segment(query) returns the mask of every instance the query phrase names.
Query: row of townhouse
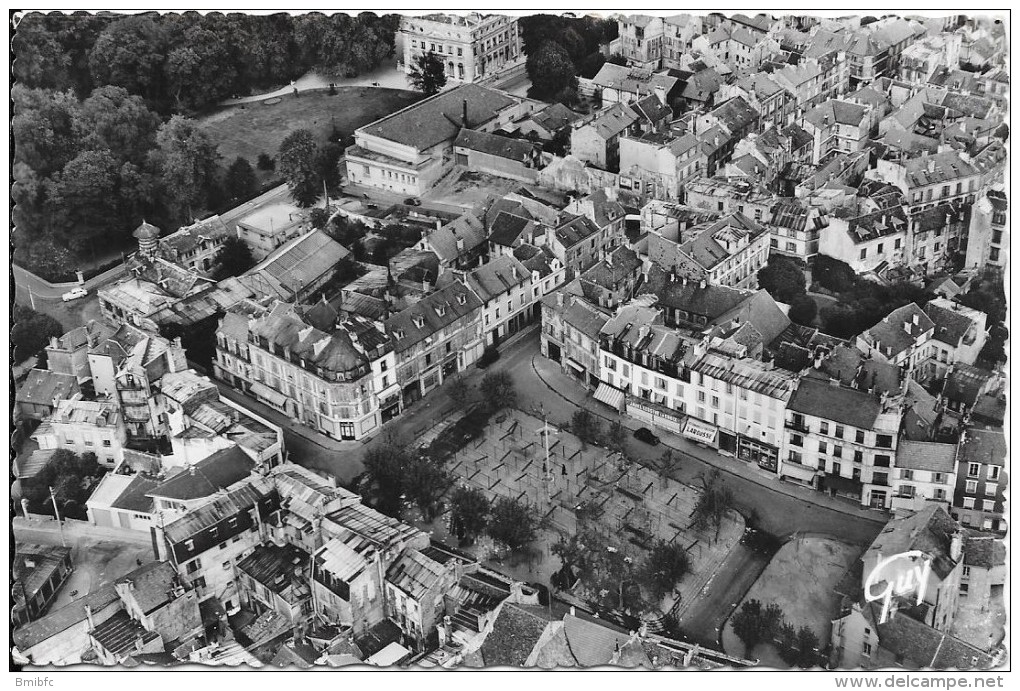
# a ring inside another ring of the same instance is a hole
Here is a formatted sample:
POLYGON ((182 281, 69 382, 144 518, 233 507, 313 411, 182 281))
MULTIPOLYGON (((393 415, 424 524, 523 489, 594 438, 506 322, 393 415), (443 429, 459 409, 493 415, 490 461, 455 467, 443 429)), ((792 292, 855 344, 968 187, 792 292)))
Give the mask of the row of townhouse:
POLYGON ((631 301, 605 301, 606 290, 596 291, 579 280, 544 301, 541 352, 594 391, 594 398, 616 410, 775 472, 780 477, 879 509, 914 508, 930 500, 948 505, 954 500, 958 461, 957 444, 935 442, 940 403, 917 385, 923 373, 972 359, 984 322, 946 299, 933 300, 926 313, 913 304, 895 311, 882 326, 865 333, 857 344, 815 345, 814 366, 788 370, 762 358, 766 348, 791 325, 769 296, 685 279, 652 263, 650 269, 636 265, 641 278, 627 292, 639 294, 631 301))
POLYGON ((327 436, 343 440, 363 439, 376 433, 382 425, 452 376, 475 363, 486 346, 495 345, 536 321, 539 300, 563 281, 564 269, 558 258, 528 243, 471 271, 448 270, 441 275, 436 290, 406 308, 377 320, 351 314, 343 319, 324 302, 304 311, 286 302, 256 310, 244 305, 226 313, 217 330, 215 377, 327 436))

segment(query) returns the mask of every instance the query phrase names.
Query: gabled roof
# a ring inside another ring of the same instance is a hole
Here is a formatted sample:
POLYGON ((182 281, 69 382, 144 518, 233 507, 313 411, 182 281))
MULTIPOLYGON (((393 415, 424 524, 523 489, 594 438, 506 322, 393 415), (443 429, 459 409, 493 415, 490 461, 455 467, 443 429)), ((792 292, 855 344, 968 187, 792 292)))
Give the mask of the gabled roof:
POLYGON ((297 293, 314 283, 333 270, 340 261, 350 255, 350 251, 334 240, 321 229, 315 229, 310 232, 293 239, 277 249, 245 274, 241 281, 250 284, 257 294, 270 294, 291 301, 297 293))
POLYGON ((269 479, 257 476, 202 505, 174 519, 164 526, 164 533, 168 542, 175 545, 193 537, 207 528, 233 516, 237 515, 254 507, 264 498, 275 494, 275 487, 269 479))
POLYGON ((442 142, 454 139, 464 124, 463 113, 466 101, 468 127, 479 127, 492 120, 502 111, 516 104, 519 100, 505 93, 469 82, 444 91, 375 121, 358 131, 415 148, 420 151, 428 149, 442 142))
POLYGON ((462 129, 454 142, 454 147, 464 148, 521 163, 529 161, 535 153, 535 145, 528 141, 511 138, 485 132, 467 129, 462 129))
POLYGON ((731 134, 747 127, 759 117, 759 113, 741 96, 737 96, 726 101, 710 112, 731 134))
POLYGON ((586 216, 580 215, 574 217, 558 226, 554 231, 555 236, 565 247, 570 248, 598 232, 599 228, 594 222, 586 216))
POLYGON ((650 94, 634 102, 631 107, 640 117, 650 123, 655 123, 672 117, 672 110, 667 106, 654 94, 650 94))
POLYGON ((964 337, 972 328, 978 325, 978 320, 968 313, 973 311, 946 300, 937 300, 928 301, 925 307, 925 312, 933 322, 935 327, 933 334, 934 339, 957 348, 964 337))
POLYGON ((581 116, 560 103, 554 103, 531 116, 531 120, 545 129, 554 132, 567 126, 581 118, 581 116))
POLYGON ((502 255, 470 272, 465 276, 467 284, 479 297, 484 302, 495 299, 502 295, 507 294, 514 288, 522 285, 530 280, 531 274, 518 259, 512 256, 502 255))
POLYGON ((932 559, 932 571, 941 579, 945 578, 957 563, 951 555, 953 535, 960 527, 941 505, 932 504, 918 511, 901 515, 896 515, 890 520, 868 548, 866 555, 878 555, 878 558, 887 557, 913 550, 921 551, 932 559))
POLYGON ((897 447, 895 467, 933 472, 952 473, 956 468, 956 462, 957 448, 956 444, 922 441, 914 441, 907 439, 901 439, 897 447))
POLYGON ((601 139, 608 140, 619 135, 637 121, 639 116, 632 108, 620 103, 616 103, 599 112, 585 127, 592 127, 601 139))
POLYGON ((881 647, 893 654, 904 666, 937 669, 961 669, 990 668, 994 661, 988 654, 959 639, 921 623, 905 614, 891 617, 884 623, 880 623, 880 602, 866 603, 863 608, 866 619, 874 625, 879 637, 881 647))
POLYGON ((496 666, 522 667, 527 661, 546 629, 550 624, 551 618, 546 608, 506 602, 503 606, 480 650, 485 665, 489 667, 496 666))
POLYGON ((823 379, 807 375, 801 379, 787 406, 789 410, 864 429, 873 429, 876 420, 881 411, 881 403, 878 397, 862 391, 831 383, 827 378, 823 379))
POLYGON ((180 583, 178 575, 173 565, 165 561, 157 561, 145 565, 116 580, 117 584, 127 584, 130 592, 139 607, 144 614, 148 614, 171 602, 174 598, 173 589, 180 583))
POLYGON ((1005 465, 1006 447, 1004 434, 1001 429, 982 429, 972 428, 966 430, 960 443, 959 458, 960 463, 978 463, 1002 467, 1005 465))
POLYGON ((921 335, 934 329, 934 324, 928 316, 914 303, 909 303, 893 311, 880 322, 863 333, 861 337, 864 341, 879 351, 887 358, 893 358, 916 344, 921 335))
POLYGON ((964 546, 964 565, 988 569, 1005 565, 1006 551, 1004 543, 1001 539, 992 536, 968 534, 964 546))
POLYGON ((528 218, 504 211, 500 211, 495 217, 490 228, 489 241, 499 245, 511 247, 522 237, 534 222, 528 218))
POLYGON ((33 368, 28 375, 16 394, 16 402, 44 406, 54 406, 56 401, 68 399, 81 392, 75 376, 41 369, 33 368))
POLYGON ((447 572, 442 565, 418 551, 412 549, 404 552, 389 568, 386 573, 386 581, 400 590, 413 600, 418 601, 422 600, 429 591, 436 587, 440 581, 447 572))
POLYGON ((41 617, 15 630, 12 635, 12 640, 23 653, 42 643, 87 620, 87 607, 97 613, 120 600, 113 583, 106 583, 72 602, 41 617))
POLYGON ((867 110, 863 105, 832 99, 815 107, 805 114, 805 119, 817 128, 838 124, 859 127, 867 114, 867 110))
POLYGON ((448 263, 455 261, 461 254, 471 251, 485 242, 485 230, 481 221, 474 214, 467 213, 433 231, 428 232, 424 241, 437 256, 441 262, 448 263))
POLYGON ((653 294, 657 296, 659 304, 689 313, 705 316, 711 322, 734 309, 750 298, 753 292, 709 284, 702 285, 696 281, 670 280, 670 273, 657 265, 653 265, 649 271, 647 281, 637 290, 638 294, 653 294))
POLYGON ((226 489, 250 476, 255 464, 239 447, 234 446, 214 452, 208 457, 160 483, 149 492, 149 496, 186 501, 210 496, 222 489, 226 489))
POLYGON ((461 282, 455 282, 440 289, 416 303, 393 315, 385 323, 386 331, 392 342, 395 351, 400 352, 437 333, 447 326, 472 313, 476 314, 483 302, 461 282))

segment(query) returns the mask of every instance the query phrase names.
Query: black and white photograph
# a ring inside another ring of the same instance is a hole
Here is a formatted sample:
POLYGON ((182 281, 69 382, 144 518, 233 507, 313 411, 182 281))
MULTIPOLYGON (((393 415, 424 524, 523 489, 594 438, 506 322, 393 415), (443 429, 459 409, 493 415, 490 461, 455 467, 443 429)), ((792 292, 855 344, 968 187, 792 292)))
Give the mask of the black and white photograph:
MULTIPOLYGON (((81 673, 121 671, 200 674, 198 684, 255 680, 203 676, 288 670, 317 685, 337 682, 314 673, 411 670, 413 684, 448 685, 422 671, 513 670, 750 672, 741 685, 928 687, 952 670, 955 688, 1002 688, 1010 666, 1008 379, 1010 9, 815 9, 430 9, 10 10, 9 686, 78 686, 90 679, 136 689, 138 677, 81 673)), ((700 675, 679 682, 718 689, 720 678, 700 675)))

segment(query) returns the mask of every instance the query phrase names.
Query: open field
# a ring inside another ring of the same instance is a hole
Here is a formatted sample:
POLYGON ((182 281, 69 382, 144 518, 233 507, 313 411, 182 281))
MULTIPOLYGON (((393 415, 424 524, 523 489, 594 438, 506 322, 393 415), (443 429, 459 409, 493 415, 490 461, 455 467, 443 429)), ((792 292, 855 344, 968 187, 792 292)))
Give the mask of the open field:
MULTIPOLYGON (((223 166, 227 166, 238 156, 245 157, 254 168, 259 155, 264 152, 274 157, 284 138, 295 129, 307 128, 324 141, 331 133, 334 126, 343 135, 351 134, 357 128, 409 105, 420 99, 422 94, 408 90, 367 87, 339 87, 335 96, 326 91, 304 92, 297 97, 289 95, 260 102, 226 107, 201 119, 200 124, 218 146, 223 166)), ((257 171, 261 178, 268 176, 262 171, 257 171)))
MULTIPOLYGON (((778 604, 783 610, 786 621, 799 628, 806 625, 817 635, 822 647, 830 640, 831 620, 837 613, 840 596, 833 591, 846 570, 860 555, 862 548, 829 538, 809 536, 791 540, 781 548, 746 595, 744 600, 757 599, 765 606, 772 603, 778 604)), ((763 665, 786 668, 773 645, 763 642, 748 657, 759 657, 763 665)), ((733 632, 731 624, 727 623, 723 635, 724 647, 728 653, 744 655, 744 645, 733 632)))

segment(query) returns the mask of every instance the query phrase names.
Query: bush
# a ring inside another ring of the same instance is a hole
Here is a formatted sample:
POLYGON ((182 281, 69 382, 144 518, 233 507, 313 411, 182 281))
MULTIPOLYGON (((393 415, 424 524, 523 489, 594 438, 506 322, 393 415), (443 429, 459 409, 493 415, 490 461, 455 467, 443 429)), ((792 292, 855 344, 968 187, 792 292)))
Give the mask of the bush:
POLYGON ((267 153, 263 152, 258 156, 257 163, 258 169, 264 171, 271 171, 275 170, 275 160, 267 153))
POLYGON ((516 407, 518 399, 517 393, 512 376, 504 370, 498 370, 486 374, 483 378, 479 387, 483 401, 490 411, 495 411, 505 407, 516 407))
POLYGON ((805 326, 812 326, 818 312, 817 304, 814 299, 805 293, 803 293, 794 297, 790 304, 789 319, 795 323, 805 326))
POLYGON ((822 286, 837 293, 851 290, 857 283, 857 274, 849 264, 823 254, 817 254, 812 267, 812 278, 822 286))
POLYGON ((799 295, 804 294, 806 286, 806 282, 804 274, 800 267, 790 259, 782 255, 772 255, 769 259, 767 265, 760 269, 757 275, 759 287, 769 292, 776 301, 790 303, 799 295))

